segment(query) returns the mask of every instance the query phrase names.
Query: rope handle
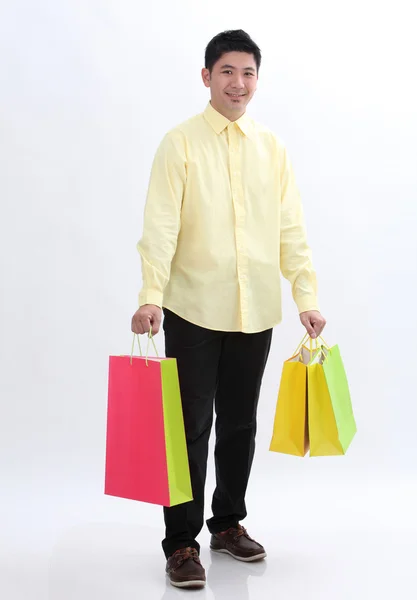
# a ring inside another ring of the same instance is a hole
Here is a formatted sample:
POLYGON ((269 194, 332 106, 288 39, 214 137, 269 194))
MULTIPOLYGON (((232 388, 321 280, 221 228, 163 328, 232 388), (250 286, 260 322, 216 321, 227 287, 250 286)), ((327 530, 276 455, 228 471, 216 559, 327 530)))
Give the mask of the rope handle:
POLYGON ((292 356, 296 356, 300 351, 303 345, 306 343, 307 339, 309 339, 310 361, 311 359, 312 361, 313 351, 314 350, 318 350, 319 348, 317 341, 321 339, 322 345, 326 350, 330 350, 330 348, 322 336, 319 336, 313 340, 307 332, 303 337, 301 341, 298 345, 295 351, 292 356), (315 342, 315 348, 313 349, 313 342, 315 342))
MULTIPOLYGON (((148 340, 146 352, 145 362, 148 367, 149 346, 151 340, 157 357, 159 357, 159 356, 152 333, 152 326, 150 326, 150 330, 148 336, 148 340)), ((130 359, 130 363, 132 366, 132 361, 134 349, 135 339, 137 339, 137 342, 139 347, 140 357, 143 357, 140 341, 139 335, 134 333, 133 336, 131 351, 130 359)))

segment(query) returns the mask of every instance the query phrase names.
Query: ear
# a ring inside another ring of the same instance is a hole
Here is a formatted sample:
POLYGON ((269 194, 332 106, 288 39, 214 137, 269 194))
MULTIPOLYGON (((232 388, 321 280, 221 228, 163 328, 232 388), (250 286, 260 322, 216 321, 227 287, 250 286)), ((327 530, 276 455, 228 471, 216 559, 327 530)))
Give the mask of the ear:
POLYGON ((210 86, 210 82, 211 78, 210 76, 210 72, 207 68, 203 68, 201 72, 202 78, 204 84, 208 89, 210 86))

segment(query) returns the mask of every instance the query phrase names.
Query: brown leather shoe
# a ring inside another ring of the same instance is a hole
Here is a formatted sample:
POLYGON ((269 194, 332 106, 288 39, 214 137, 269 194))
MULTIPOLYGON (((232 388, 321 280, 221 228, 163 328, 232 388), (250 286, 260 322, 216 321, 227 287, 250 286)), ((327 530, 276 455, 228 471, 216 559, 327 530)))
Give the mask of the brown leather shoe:
POLYGON ((201 564, 197 550, 195 548, 187 547, 178 550, 171 556, 167 559, 166 572, 169 576, 170 582, 173 586, 183 588, 200 588, 205 586, 206 580, 205 571, 201 564))
POLYGON ((263 559, 267 555, 262 545, 258 543, 249 536, 245 528, 239 524, 237 528, 230 528, 223 532, 211 535, 210 547, 213 551, 221 553, 226 553, 238 560, 246 562, 251 562, 263 559))

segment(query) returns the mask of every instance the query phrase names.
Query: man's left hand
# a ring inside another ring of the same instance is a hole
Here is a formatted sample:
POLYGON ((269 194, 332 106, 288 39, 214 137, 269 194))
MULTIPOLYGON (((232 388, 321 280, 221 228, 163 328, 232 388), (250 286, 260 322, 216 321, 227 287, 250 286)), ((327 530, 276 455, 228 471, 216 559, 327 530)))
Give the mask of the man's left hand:
POLYGON ((311 338, 317 338, 322 332, 326 324, 326 321, 319 311, 314 310, 300 313, 300 319, 302 323, 305 327, 307 331, 311 338))

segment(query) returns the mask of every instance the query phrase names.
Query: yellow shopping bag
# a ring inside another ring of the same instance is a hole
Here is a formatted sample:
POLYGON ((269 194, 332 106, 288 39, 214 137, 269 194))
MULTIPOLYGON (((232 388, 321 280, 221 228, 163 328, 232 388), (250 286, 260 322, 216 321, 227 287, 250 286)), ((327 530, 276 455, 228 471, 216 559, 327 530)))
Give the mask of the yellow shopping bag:
POLYGON ((307 366, 314 358, 311 338, 309 349, 303 344, 308 336, 305 336, 297 348, 293 356, 284 362, 279 390, 272 438, 270 446, 271 451, 304 457, 309 449, 308 420, 307 391, 307 366))
POLYGON ((313 340, 306 334, 293 356, 284 363, 275 416, 273 434, 270 446, 271 451, 304 457, 310 448, 310 456, 328 456, 345 454, 356 432, 356 425, 353 413, 348 384, 346 375, 338 346, 329 347, 322 338, 319 346, 316 339, 313 347, 313 340), (306 339, 310 339, 309 348, 305 347, 306 339))

